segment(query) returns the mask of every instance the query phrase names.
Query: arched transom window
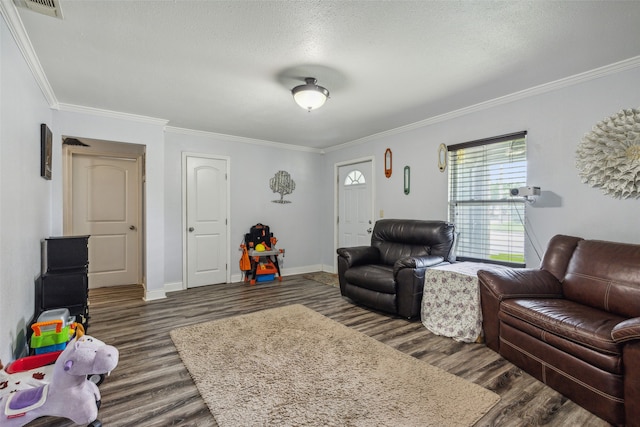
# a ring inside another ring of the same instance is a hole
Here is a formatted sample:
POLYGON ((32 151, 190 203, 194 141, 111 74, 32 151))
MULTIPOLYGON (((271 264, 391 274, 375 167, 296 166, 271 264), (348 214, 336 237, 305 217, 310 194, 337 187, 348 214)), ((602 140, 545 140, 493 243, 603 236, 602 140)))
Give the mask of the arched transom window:
POLYGON ((354 170, 350 172, 349 172, 347 176, 345 177, 344 186, 356 185, 361 184, 365 184, 365 178, 362 172, 358 170, 354 170))

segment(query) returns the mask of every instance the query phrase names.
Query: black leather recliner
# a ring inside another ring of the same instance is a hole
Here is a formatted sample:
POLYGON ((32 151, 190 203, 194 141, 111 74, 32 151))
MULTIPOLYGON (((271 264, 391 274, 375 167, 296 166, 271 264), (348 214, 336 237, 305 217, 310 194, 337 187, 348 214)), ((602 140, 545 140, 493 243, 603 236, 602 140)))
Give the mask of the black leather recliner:
POLYGON ((371 239, 371 246, 363 246, 338 249, 338 271, 341 294, 355 302, 371 308, 409 318, 419 316, 426 269, 437 265, 448 264, 455 260, 454 247, 455 233, 453 224, 443 221, 408 220, 404 219, 383 219, 376 222, 371 239))

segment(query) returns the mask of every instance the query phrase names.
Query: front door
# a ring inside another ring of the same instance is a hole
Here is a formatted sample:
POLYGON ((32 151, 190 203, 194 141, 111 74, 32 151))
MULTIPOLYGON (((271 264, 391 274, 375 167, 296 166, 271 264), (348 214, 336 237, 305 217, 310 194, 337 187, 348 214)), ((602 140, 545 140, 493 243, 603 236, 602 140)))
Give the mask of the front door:
POLYGON ((227 174, 227 159, 192 156, 186 156, 185 168, 186 176, 186 287, 193 287, 227 282, 228 255, 227 220, 227 197, 228 193, 227 174))
POLYGON ((71 203, 72 215, 72 235, 89 235, 89 288, 140 283, 140 208, 141 204, 140 181, 140 158, 126 158, 81 154, 73 153, 72 158, 72 199, 71 203))
POLYGON ((372 160, 358 163, 343 165, 338 168, 338 247, 345 247, 370 245, 370 237, 373 226, 372 181, 372 160))

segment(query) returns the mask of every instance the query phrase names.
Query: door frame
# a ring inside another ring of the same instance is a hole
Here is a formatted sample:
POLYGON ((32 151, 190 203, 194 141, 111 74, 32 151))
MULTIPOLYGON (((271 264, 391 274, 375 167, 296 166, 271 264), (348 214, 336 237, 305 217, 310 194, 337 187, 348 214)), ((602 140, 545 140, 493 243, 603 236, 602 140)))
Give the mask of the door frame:
MULTIPOLYGON (((334 184, 335 182, 334 191, 334 243, 334 248, 333 253, 335 254, 339 244, 339 229, 338 224, 339 208, 339 189, 341 184, 339 174, 339 169, 342 167, 361 163, 370 162, 371 166, 371 217, 373 222, 375 223, 375 215, 374 217, 376 201, 375 200, 376 194, 375 175, 376 177, 375 156, 368 156, 350 160, 334 163, 334 184)), ((337 273, 337 257, 333 257, 333 273, 337 273)))
POLYGON ((201 153, 193 152, 182 152, 182 246, 182 290, 188 289, 187 242, 188 237, 187 222, 187 157, 194 157, 218 160, 224 160, 226 163, 226 171, 227 177, 226 184, 227 188, 226 205, 226 234, 227 246, 225 251, 227 268, 226 269, 226 283, 231 283, 230 242, 231 217, 230 212, 230 184, 231 180, 230 167, 231 160, 229 156, 225 156, 201 153))
POLYGON ((144 213, 146 209, 145 173, 146 167, 145 146, 141 144, 128 143, 84 138, 63 136, 62 155, 63 195, 63 235, 70 235, 73 227, 73 196, 72 192, 73 184, 73 155, 78 154, 87 156, 129 159, 137 159, 139 166, 138 170, 139 194, 137 218, 139 226, 137 235, 138 241, 138 275, 137 282, 146 289, 146 266, 145 261, 146 245, 146 226, 144 213), (65 145, 64 141, 68 138, 74 138, 88 144, 88 146, 72 145, 65 145))

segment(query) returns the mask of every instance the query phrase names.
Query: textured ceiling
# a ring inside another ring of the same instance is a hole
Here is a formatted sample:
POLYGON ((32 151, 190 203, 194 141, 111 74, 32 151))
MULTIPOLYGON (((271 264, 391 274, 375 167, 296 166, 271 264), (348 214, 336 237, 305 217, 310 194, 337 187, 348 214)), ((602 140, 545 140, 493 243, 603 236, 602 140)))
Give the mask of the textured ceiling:
POLYGON ((168 120, 170 126, 324 149, 383 132, 640 55, 640 1, 576 2, 552 1, 317 1, 61 1, 62 20, 18 8, 18 13, 58 103, 122 112, 168 120), (332 92, 324 108, 308 113, 295 104, 289 90, 311 75, 332 92))

